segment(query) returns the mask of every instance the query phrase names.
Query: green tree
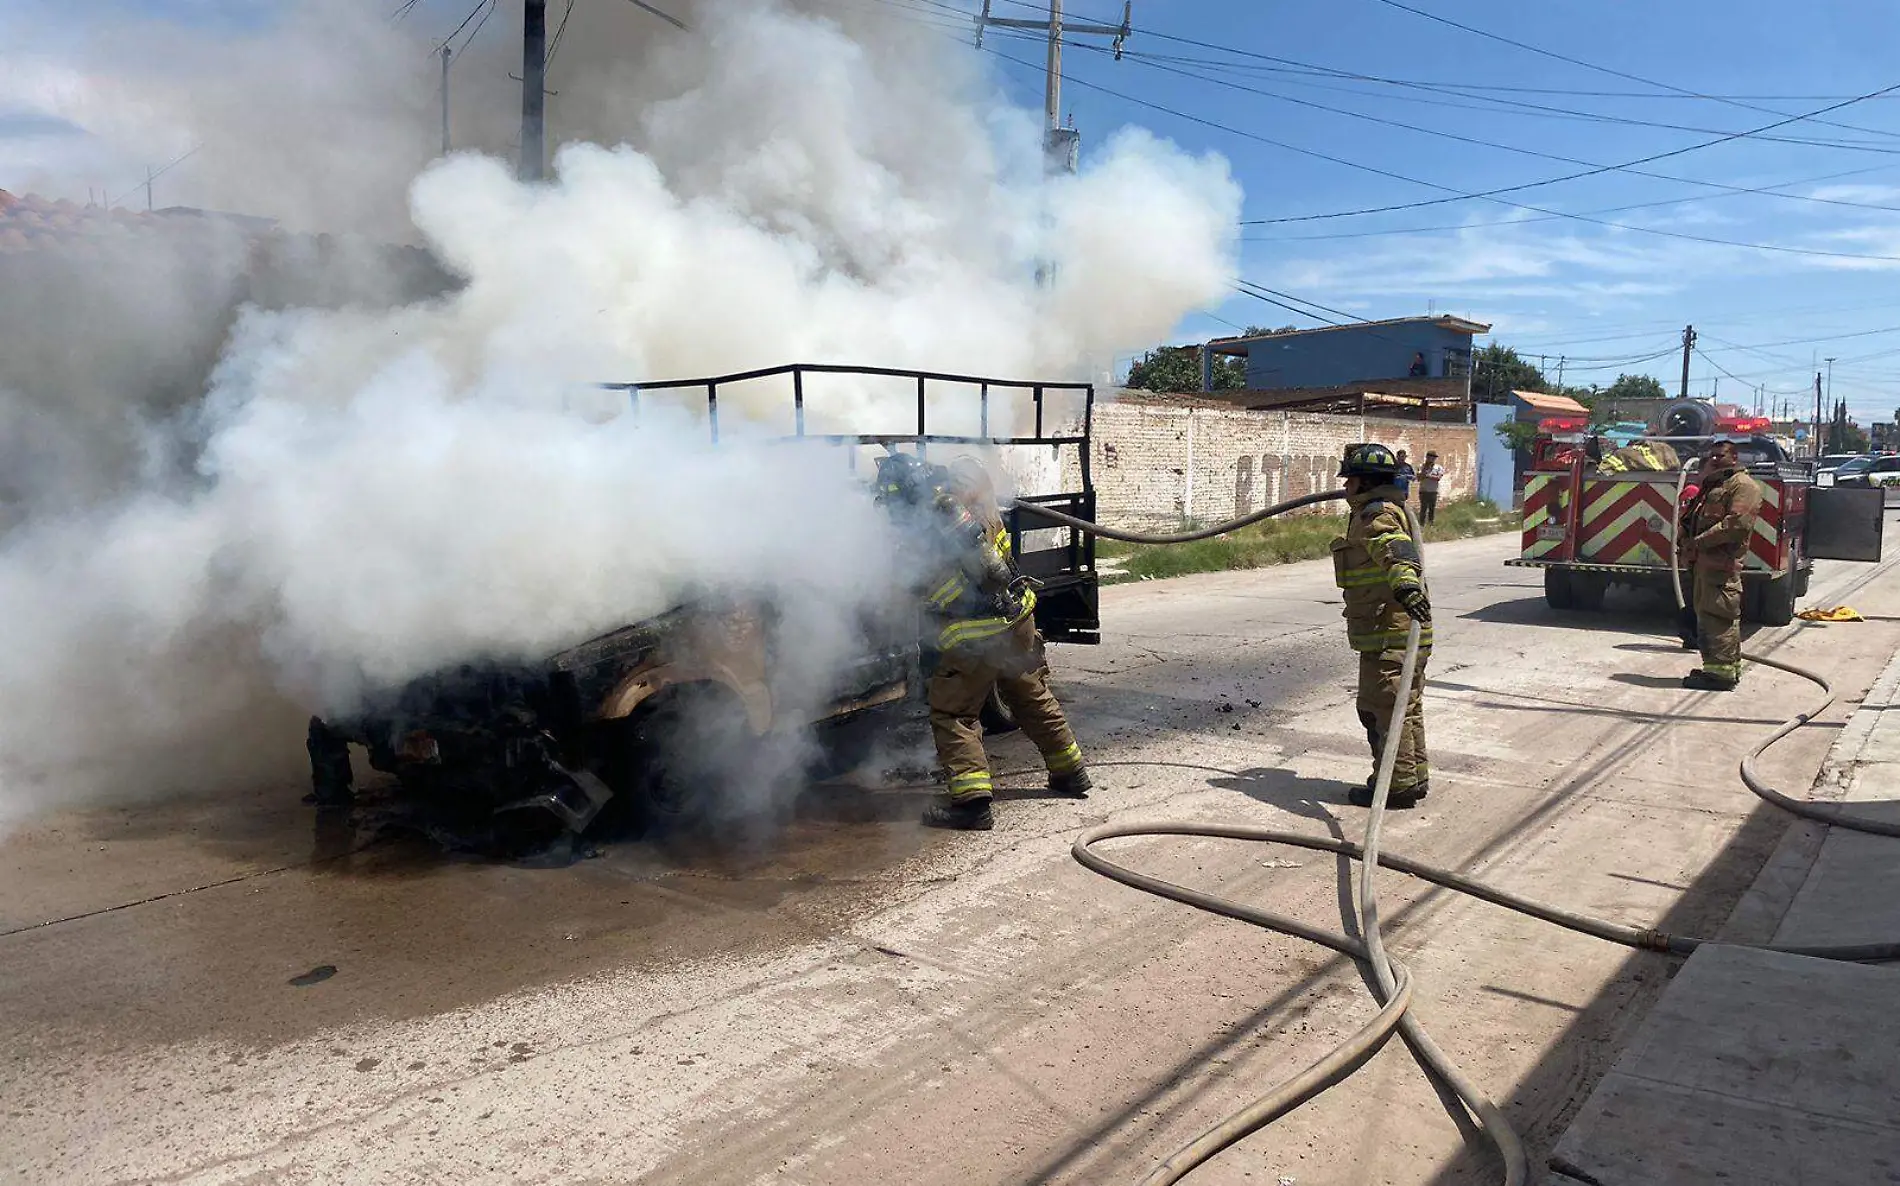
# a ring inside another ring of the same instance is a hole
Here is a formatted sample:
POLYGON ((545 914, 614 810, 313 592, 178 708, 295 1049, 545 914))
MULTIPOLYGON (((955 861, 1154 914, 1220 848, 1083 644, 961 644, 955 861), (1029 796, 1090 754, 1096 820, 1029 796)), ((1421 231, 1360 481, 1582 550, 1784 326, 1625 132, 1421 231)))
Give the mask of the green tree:
MULTIPOLYGON (((1202 388, 1201 347, 1164 347, 1148 352, 1131 365, 1126 381, 1129 388, 1172 394, 1200 392, 1202 388)), ((1237 390, 1245 387, 1245 360, 1237 358, 1215 357, 1213 369, 1213 386, 1215 390, 1237 390)))
POLYGON ((1474 353, 1472 391, 1479 402, 1500 403, 1508 401, 1508 393, 1513 390, 1544 391, 1547 386, 1544 375, 1539 368, 1520 357, 1513 348, 1493 343, 1474 353))
POLYGON ((1667 398, 1667 393, 1659 381, 1648 375, 1619 374, 1616 380, 1603 394, 1611 402, 1635 399, 1651 399, 1658 400, 1667 398))
MULTIPOLYGON (((1170 394, 1196 393, 1202 390, 1201 346, 1163 347, 1148 352, 1131 365, 1125 385, 1130 388, 1170 394)), ((1220 356, 1213 363, 1213 390, 1239 390, 1246 388, 1246 359, 1220 356)), ((1276 329, 1249 325, 1240 336, 1251 337, 1290 330, 1297 327, 1287 326, 1276 329)))

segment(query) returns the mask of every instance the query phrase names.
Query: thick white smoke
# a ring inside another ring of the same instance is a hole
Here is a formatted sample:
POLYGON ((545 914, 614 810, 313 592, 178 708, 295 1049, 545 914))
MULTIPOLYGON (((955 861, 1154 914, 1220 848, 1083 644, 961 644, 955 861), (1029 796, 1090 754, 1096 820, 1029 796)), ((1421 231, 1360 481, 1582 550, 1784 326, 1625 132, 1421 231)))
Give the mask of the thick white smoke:
MULTIPOLYGON (((162 792, 297 768, 301 716, 347 708, 360 692, 470 656, 529 657, 651 613, 702 587, 764 591, 791 607, 807 645, 796 659, 814 689, 850 654, 856 617, 888 592, 891 543, 862 486, 828 448, 746 444, 789 426, 788 388, 721 393, 723 445, 711 448, 699 408, 647 397, 640 417, 583 415, 573 396, 585 382, 714 374, 793 361, 848 362, 1054 379, 1086 377, 1091 361, 1162 338, 1185 312, 1220 299, 1231 272, 1239 194, 1224 165, 1130 130, 1091 148, 1080 177, 1044 182, 1034 118, 1003 106, 949 45, 904 29, 871 33, 773 0, 733 0, 694 7, 694 35, 651 62, 663 98, 631 113, 621 147, 571 142, 559 152, 552 184, 525 188, 502 160, 466 153, 428 167, 411 190, 413 226, 466 284, 456 295, 399 309, 252 311, 241 317, 191 426, 199 479, 188 489, 136 485, 85 510, 29 519, 0 544, 0 616, 11 636, 0 676, 0 818, 95 795, 162 792), (1051 286, 1032 282, 1039 260, 1057 265, 1051 286)), ((902 429, 910 397, 874 386, 837 386, 810 404, 813 430, 902 429)), ((612 91, 596 80, 591 104, 608 113, 612 91)))

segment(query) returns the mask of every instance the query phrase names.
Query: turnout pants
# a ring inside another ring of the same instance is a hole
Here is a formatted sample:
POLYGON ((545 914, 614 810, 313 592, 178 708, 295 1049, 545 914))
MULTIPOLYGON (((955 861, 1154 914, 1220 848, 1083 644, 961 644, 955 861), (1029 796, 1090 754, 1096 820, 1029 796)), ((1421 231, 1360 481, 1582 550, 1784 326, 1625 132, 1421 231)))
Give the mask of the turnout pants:
POLYGON ((1049 685, 1043 642, 1031 618, 1026 618, 1006 634, 982 644, 954 648, 944 653, 928 684, 929 715, 937 756, 947 774, 949 797, 960 801, 992 798, 993 789, 982 737, 980 713, 994 687, 1022 730, 1037 747, 1051 773, 1067 773, 1082 766, 1081 750, 1049 685))
MULTIPOLYGON (((1404 657, 1404 650, 1360 653, 1356 709, 1371 748, 1375 776, 1385 742, 1385 731, 1396 701, 1404 657)), ((1422 696, 1429 649, 1421 648, 1404 718, 1391 786, 1393 790, 1408 790, 1429 779, 1429 770, 1422 711, 1422 696)))
POLYGON ((1694 572, 1693 607, 1697 617, 1698 641, 1703 661, 1701 669, 1717 680, 1730 683, 1738 682, 1741 672, 1741 634, 1739 624, 1742 596, 1742 578, 1739 572, 1698 567, 1694 572))

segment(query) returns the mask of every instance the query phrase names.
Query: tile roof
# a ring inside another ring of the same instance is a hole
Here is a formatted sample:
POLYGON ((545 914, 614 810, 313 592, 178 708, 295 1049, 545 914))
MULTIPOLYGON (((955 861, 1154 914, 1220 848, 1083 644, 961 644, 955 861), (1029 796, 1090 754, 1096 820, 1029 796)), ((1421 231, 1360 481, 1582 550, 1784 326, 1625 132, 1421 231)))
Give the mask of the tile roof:
POLYGON ((153 212, 85 205, 66 199, 50 199, 34 195, 16 195, 0 189, 0 255, 51 249, 86 253, 137 242, 147 235, 199 236, 235 230, 248 236, 269 230, 275 225, 268 219, 219 214, 179 206, 153 212))

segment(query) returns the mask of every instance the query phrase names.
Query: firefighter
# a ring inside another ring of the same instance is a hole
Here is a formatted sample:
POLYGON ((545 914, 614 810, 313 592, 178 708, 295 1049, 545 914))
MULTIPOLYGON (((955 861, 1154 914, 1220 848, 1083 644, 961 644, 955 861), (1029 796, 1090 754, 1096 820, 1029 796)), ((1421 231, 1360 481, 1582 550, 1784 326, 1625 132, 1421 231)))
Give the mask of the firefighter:
POLYGON ((1042 639, 1034 623, 1035 592, 1031 582, 1015 569, 1010 542, 986 474, 973 462, 960 463, 954 472, 928 466, 905 455, 894 455, 880 464, 881 499, 908 509, 902 525, 922 543, 925 600, 936 627, 934 643, 939 657, 926 689, 935 752, 947 779, 946 795, 924 811, 921 823, 930 827, 972 830, 992 829, 992 780, 982 742, 981 712, 993 688, 1041 754, 1049 775, 1048 789, 1062 796, 1085 799, 1092 786, 1079 746, 1051 689, 1042 639))
MULTIPOLYGON (((1346 533, 1331 543, 1336 582, 1343 592, 1348 642, 1359 658, 1356 710, 1372 751, 1375 773, 1385 743, 1385 730, 1393 718, 1409 626, 1408 617, 1422 625, 1417 668, 1404 714, 1387 806, 1399 809, 1414 807, 1429 792, 1429 772, 1422 713, 1424 670, 1432 642, 1431 609, 1425 590, 1421 555, 1411 532, 1410 517, 1395 481, 1401 464, 1390 450, 1379 443, 1350 446, 1338 474, 1345 482, 1350 510, 1346 533)), ((1349 796, 1354 805, 1370 806, 1373 777, 1349 796)))
POLYGON ((1681 468, 1681 461, 1675 450, 1667 442, 1638 439, 1616 450, 1602 460, 1598 466, 1599 472, 1609 474, 1629 472, 1650 472, 1675 473, 1681 468))
POLYGON ((1740 629, 1743 569, 1763 497, 1759 486, 1743 467, 1733 441, 1716 441, 1706 451, 1698 479, 1700 489, 1683 520, 1685 563, 1693 564, 1693 607, 1697 616, 1698 637, 1703 663, 1682 680, 1683 687, 1724 692, 1736 688, 1741 674, 1740 629))

